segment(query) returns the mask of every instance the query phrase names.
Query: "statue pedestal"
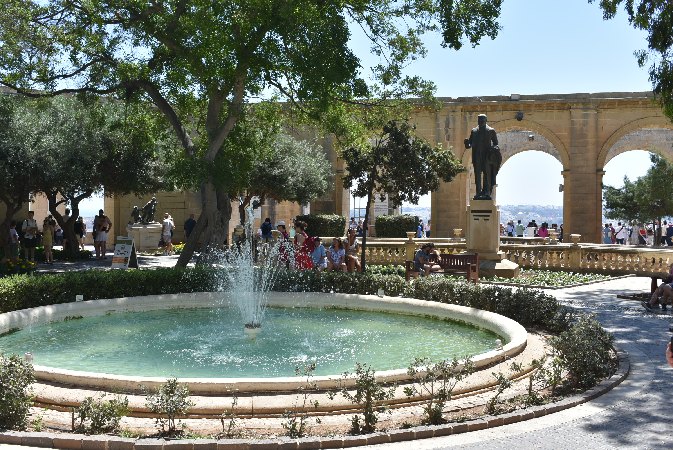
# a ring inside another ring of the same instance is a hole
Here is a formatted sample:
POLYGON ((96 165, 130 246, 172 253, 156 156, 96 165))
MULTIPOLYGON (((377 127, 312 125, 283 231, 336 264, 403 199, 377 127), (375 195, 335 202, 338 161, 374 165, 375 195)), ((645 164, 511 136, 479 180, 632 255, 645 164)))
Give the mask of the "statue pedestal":
POLYGON ((504 253, 499 250, 500 242, 500 212, 494 200, 471 200, 467 208, 467 228, 466 232, 467 244, 467 252, 472 253, 478 253, 480 261, 480 276, 496 276, 511 278, 519 276, 519 266, 504 258, 504 253))
POLYGON ((149 224, 134 224, 127 227, 128 236, 133 238, 136 248, 141 251, 156 251, 162 234, 162 225, 158 223, 151 223, 149 224))

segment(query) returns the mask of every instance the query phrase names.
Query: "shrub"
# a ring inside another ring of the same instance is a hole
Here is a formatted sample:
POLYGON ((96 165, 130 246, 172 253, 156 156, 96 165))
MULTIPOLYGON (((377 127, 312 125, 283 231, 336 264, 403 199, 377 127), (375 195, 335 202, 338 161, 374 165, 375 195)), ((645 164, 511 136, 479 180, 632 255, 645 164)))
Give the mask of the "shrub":
POLYGON ((0 312, 4 312, 45 305, 73 302, 76 295, 82 294, 85 300, 188 292, 211 291, 217 290, 219 281, 215 270, 203 268, 187 269, 183 270, 177 269, 163 268, 151 270, 114 270, 106 271, 94 270, 34 276, 17 275, 0 279, 0 312))
POLYGON ((396 275, 404 278, 406 271, 404 265, 377 265, 367 264, 366 269, 366 273, 370 274, 385 275, 396 275))
POLYGON ((343 374, 343 379, 349 379, 352 375, 355 379, 355 388, 346 387, 340 388, 340 393, 345 399, 357 405, 361 409, 363 417, 356 415, 352 418, 351 427, 352 434, 370 433, 375 431, 379 413, 384 412, 386 408, 383 402, 394 397, 394 387, 386 388, 375 380, 375 370, 365 364, 357 363, 355 371, 353 374, 347 372, 343 374))
POLYGON ((405 215, 395 215, 391 216, 387 215, 377 216, 375 223, 376 235, 377 237, 400 238, 407 238, 406 232, 416 231, 419 224, 419 219, 417 216, 405 215))
POLYGON ((612 355, 612 337, 600 324, 593 315, 582 315, 569 328, 550 340, 551 345, 559 354, 562 364, 568 371, 574 385, 584 389, 592 387, 601 379, 610 375, 615 365, 612 355))
POLYGON ((344 236, 346 228, 346 218, 340 215, 332 214, 309 214, 307 215, 300 215, 295 218, 298 220, 306 222, 307 226, 307 233, 311 236, 319 236, 328 238, 344 236))
POLYGON ((165 384, 161 385, 156 393, 148 395, 146 401, 147 408, 153 413, 159 415, 156 422, 162 435, 166 434, 172 436, 177 434, 176 419, 180 416, 184 416, 193 405, 189 398, 189 389, 184 385, 179 384, 175 378, 170 378, 165 384))
POLYGON ((414 384, 404 388, 405 395, 409 397, 418 396, 425 397, 423 409, 425 415, 423 423, 433 425, 443 424, 443 413, 446 403, 451 400, 453 390, 460 381, 474 372, 474 365, 468 357, 461 367, 456 357, 451 362, 444 360, 433 364, 429 358, 418 358, 408 367, 407 374, 413 378, 414 384))
POLYGON ((128 398, 124 397, 118 397, 110 400, 106 400, 102 397, 96 399, 92 397, 86 397, 79 407, 73 409, 73 431, 77 431, 89 434, 97 434, 117 431, 122 417, 128 414, 128 398), (79 423, 75 425, 78 419, 79 423))
POLYGON ((18 274, 28 274, 33 273, 36 267, 36 263, 30 261, 24 260, 19 258, 15 260, 8 260, 4 262, 0 263, 0 277, 4 276, 8 276, 18 274))
POLYGON ((6 356, 0 355, 0 428, 11 429, 24 429, 27 424, 27 418, 32 402, 32 398, 29 388, 34 381, 34 374, 32 365, 16 355, 6 356))

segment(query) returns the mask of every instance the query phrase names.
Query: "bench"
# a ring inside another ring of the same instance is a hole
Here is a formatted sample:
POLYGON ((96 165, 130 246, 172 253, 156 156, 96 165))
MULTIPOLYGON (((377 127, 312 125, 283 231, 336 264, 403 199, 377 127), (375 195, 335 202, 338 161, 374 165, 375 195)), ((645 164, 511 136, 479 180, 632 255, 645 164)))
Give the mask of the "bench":
MULTIPOLYGON (((440 254, 438 260, 430 261, 440 266, 440 269, 431 272, 431 274, 465 274, 467 281, 477 283, 479 279, 478 271, 479 269, 479 259, 478 254, 440 254)), ((421 274, 415 269, 413 260, 405 260, 405 277, 406 281, 417 277, 421 274)))

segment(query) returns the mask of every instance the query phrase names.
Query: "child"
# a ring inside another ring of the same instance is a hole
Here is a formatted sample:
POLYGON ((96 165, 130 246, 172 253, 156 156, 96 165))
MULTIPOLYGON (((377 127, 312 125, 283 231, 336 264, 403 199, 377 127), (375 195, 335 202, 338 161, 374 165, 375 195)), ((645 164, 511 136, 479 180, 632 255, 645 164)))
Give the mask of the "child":
POLYGON ((16 230, 16 221, 12 220, 10 223, 9 238, 9 259, 13 261, 17 259, 18 256, 19 238, 18 232, 16 230))
POLYGON ((327 267, 327 259, 326 250, 322 242, 320 237, 315 237, 315 243, 316 245, 312 253, 313 266, 319 271, 324 271, 327 267))

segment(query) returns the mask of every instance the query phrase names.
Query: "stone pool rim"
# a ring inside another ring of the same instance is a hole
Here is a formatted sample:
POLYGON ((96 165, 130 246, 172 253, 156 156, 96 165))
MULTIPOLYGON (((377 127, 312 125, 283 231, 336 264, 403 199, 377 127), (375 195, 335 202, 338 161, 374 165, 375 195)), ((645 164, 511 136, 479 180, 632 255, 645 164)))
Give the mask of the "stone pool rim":
MULTIPOLYGON (((476 355, 472 359, 477 370, 502 361, 506 357, 513 357, 525 349, 528 335, 524 327, 513 320, 495 313, 462 306, 400 297, 349 294, 278 292, 269 292, 269 305, 283 307, 345 308, 353 310, 372 311, 433 317, 467 323, 493 332, 504 339, 503 350, 494 350, 476 355)), ((88 317, 120 312, 130 312, 177 308, 224 307, 229 306, 225 293, 217 292, 192 293, 143 296, 95 300, 48 305, 0 314, 0 335, 13 329, 63 320, 67 317, 88 317)), ((34 365, 36 381, 68 385, 80 388, 140 393, 147 389, 155 389, 167 380, 163 377, 128 376, 69 370, 46 366, 34 365)), ((284 392, 296 390, 307 383, 303 377, 266 377, 262 378, 178 378, 179 382, 186 384, 192 395, 220 394, 226 392, 284 392)), ((377 380, 385 383, 410 381, 406 368, 375 372, 377 380)), ((312 377, 318 389, 333 389, 341 382, 347 386, 353 384, 354 380, 343 382, 341 374, 312 377)))

